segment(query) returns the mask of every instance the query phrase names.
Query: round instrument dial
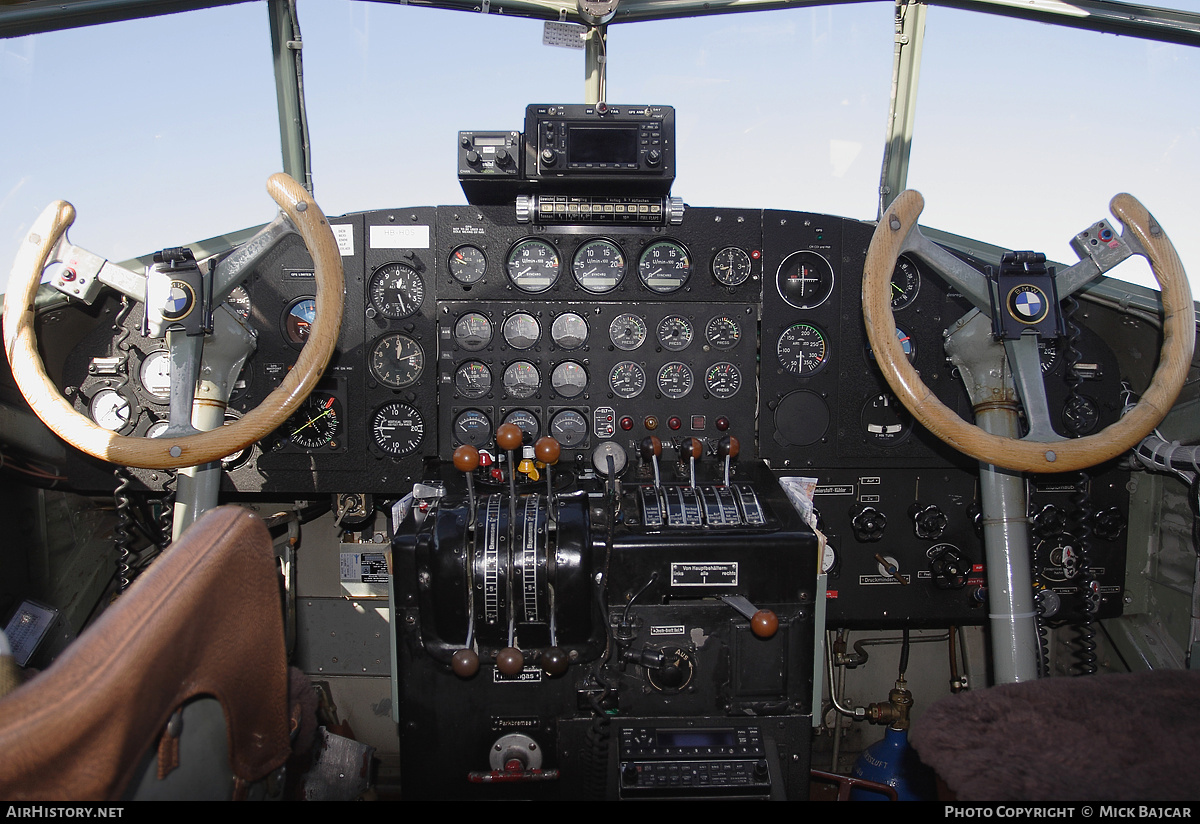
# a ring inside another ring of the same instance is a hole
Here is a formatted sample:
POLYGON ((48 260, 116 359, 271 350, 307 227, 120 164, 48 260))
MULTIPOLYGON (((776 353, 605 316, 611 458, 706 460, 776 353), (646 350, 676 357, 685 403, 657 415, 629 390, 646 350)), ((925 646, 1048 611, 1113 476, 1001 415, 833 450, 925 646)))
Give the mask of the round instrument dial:
POLYGON ((657 326, 657 335, 660 345, 668 351, 682 351, 690 345, 694 336, 694 330, 690 321, 681 315, 674 314, 664 317, 657 326))
POLYGON ((551 386, 558 395, 564 398, 575 398, 587 391, 588 375, 585 367, 574 361, 567 360, 560 363, 553 370, 551 376, 551 386))
POLYGON ((370 359, 371 372, 380 383, 394 389, 400 389, 413 385, 421 376, 425 362, 425 355, 422 347, 416 340, 404 334, 395 333, 382 336, 372 347, 370 359))
POLYGON ((616 348, 625 351, 631 351, 640 347, 644 342, 647 336, 647 327, 645 321, 639 316, 629 313, 618 315, 610 324, 609 333, 610 340, 616 348))
POLYGON ((609 292, 617 287, 623 278, 626 270, 626 259, 620 247, 609 239, 594 239, 586 242, 576 251, 572 265, 574 277, 581 288, 596 295, 609 292))
POLYGON ((727 315, 720 315, 709 319, 705 329, 705 336, 708 343, 713 348, 724 351, 734 348, 740 340, 741 334, 741 328, 739 322, 734 317, 727 315))
POLYGON ((780 296, 790 305, 799 309, 810 309, 821 305, 832 294, 835 279, 834 272, 830 264, 819 254, 809 251, 798 251, 786 257, 780 265, 777 274, 777 286, 780 296))
POLYGON ((402 457, 415 453, 420 447, 424 436, 424 421, 420 412, 411 405, 397 401, 388 403, 377 409, 372 417, 370 432, 374 445, 389 456, 402 457))
POLYGON ((470 312, 459 317, 455 323, 453 330, 453 338, 456 345, 460 348, 467 351, 480 351, 484 349, 491 343, 493 332, 492 323, 487 316, 477 312, 470 312))
POLYGON ((683 245, 673 240, 661 240, 648 245, 639 257, 638 270, 639 276, 643 284, 652 291, 661 294, 670 293, 682 288, 689 278, 691 271, 690 255, 683 245))
POLYGON ((492 375, 488 367, 480 361, 471 360, 460 364, 456 369, 454 379, 455 386, 458 396, 473 399, 484 397, 492 390, 492 375))
POLYGON ((282 439, 277 443, 277 448, 290 444, 306 449, 312 450, 336 445, 335 438, 339 435, 342 413, 340 401, 334 396, 327 393, 314 392, 308 397, 278 431, 282 439))
POLYGON ((307 341, 312 325, 315 321, 316 302, 314 297, 303 297, 296 299, 290 303, 284 315, 283 328, 284 337, 289 342, 297 346, 302 346, 307 341))
POLYGON ((492 432, 492 424, 487 415, 477 409, 468 409, 458 414, 455 419, 453 427, 454 435, 457 442, 478 447, 486 444, 491 440, 492 432))
POLYGON ((681 362, 670 362, 660 368, 657 378, 657 387, 664 397, 671 399, 679 399, 690 393, 694 383, 694 378, 691 368, 681 362))
POLYGON ((711 396, 718 399, 726 399, 732 397, 739 391, 741 383, 741 374, 737 366, 729 362, 719 362, 709 367, 705 372, 705 386, 711 396))
POLYGON ((369 286, 369 294, 372 305, 378 313, 387 318, 398 319, 408 317, 419 311, 424 300, 425 286, 422 277, 410 266, 396 261, 379 267, 372 275, 369 286))
POLYGON ((120 432, 128 429, 133 419, 133 407, 127 398, 115 390, 106 388, 99 391, 92 398, 90 404, 90 412, 93 419, 102 427, 111 431, 120 432))
POLYGON ((807 376, 820 371, 828 361, 829 347, 825 334, 815 325, 806 323, 797 323, 785 330, 780 336, 777 342, 777 356, 784 369, 796 375, 807 376))
POLYGON ((165 401, 169 400, 170 392, 170 356, 168 351, 164 349, 149 353, 143 361, 139 373, 139 379, 144 390, 156 400, 165 401))
POLYGON ((552 417, 549 427, 550 433, 559 443, 564 448, 574 448, 586 443, 588 431, 586 419, 578 412, 574 410, 561 410, 552 417))
POLYGON ((583 316, 574 312, 566 312, 557 316, 554 320, 551 327, 551 337, 555 344, 565 350, 577 349, 587 341, 589 332, 588 324, 583 316))
POLYGON ((919 271, 913 262, 904 257, 899 257, 890 282, 891 296, 891 307, 893 311, 898 311, 907 307, 917 298, 921 283, 919 271))
POLYGON ((523 399, 531 397, 540 389, 540 377, 536 367, 528 361, 522 361, 511 362, 504 370, 502 381, 506 393, 511 397, 523 399))
POLYGON ((622 361, 614 366, 610 372, 609 379, 609 385, 612 391, 616 396, 626 399, 637 397, 644 390, 646 377, 644 371, 640 365, 632 361, 622 361))
POLYGON ((455 280, 464 285, 471 285, 480 281, 485 276, 487 264, 486 257, 483 251, 472 245, 464 245, 457 248, 451 253, 448 264, 450 273, 455 280))
POLYGON ((749 254, 741 248, 731 246, 720 250, 714 255, 712 263, 712 271, 715 278, 718 282, 726 286, 732 287, 740 285, 746 281, 751 275, 751 259, 749 254))
MULTIPOLYGON (((895 331, 897 339, 900 344, 903 353, 910 363, 914 362, 917 354, 916 343, 903 329, 897 327, 895 331)), ((872 348, 868 345, 866 349, 866 356, 868 361, 874 365, 876 358, 872 348)))
POLYGON ((502 422, 504 424, 514 424, 521 430, 523 434, 527 435, 532 439, 536 439, 540 430, 540 424, 536 416, 531 411, 524 409, 515 409, 506 414, 502 422))
POLYGON ((536 238, 521 240, 511 249, 507 258, 506 269, 509 279, 517 289, 529 293, 539 293, 550 289, 558 279, 560 268, 560 261, 557 251, 549 242, 536 238))
POLYGON ((249 318, 251 311, 251 305, 249 293, 243 285, 233 287, 225 301, 237 315, 244 320, 249 318))
POLYGON ((912 417, 891 393, 881 393, 868 399, 865 403, 860 416, 861 430, 868 441, 880 446, 891 446, 899 443, 907 437, 912 427, 912 417))
POLYGON ((540 337, 541 330, 540 325, 533 315, 527 312, 515 312, 507 317, 502 324, 502 334, 506 342, 511 348, 521 350, 529 349, 535 345, 540 337))

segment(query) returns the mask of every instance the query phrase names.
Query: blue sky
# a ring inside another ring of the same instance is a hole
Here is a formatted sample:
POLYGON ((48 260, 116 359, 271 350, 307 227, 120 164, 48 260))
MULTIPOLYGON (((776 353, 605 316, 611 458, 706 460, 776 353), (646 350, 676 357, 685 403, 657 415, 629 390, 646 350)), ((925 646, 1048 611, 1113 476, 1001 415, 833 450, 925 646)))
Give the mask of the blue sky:
MULTIPOLYGON (((265 4, 249 4, 0 42, 0 105, 18 114, 0 135, 0 257, 11 261, 17 240, 46 202, 61 196, 80 209, 72 240, 116 260, 265 222, 274 212, 262 182, 281 166, 265 4)), ((928 204, 923 223, 1001 245, 1036 249, 1070 263, 1069 236, 1106 213, 1110 196, 1125 189, 1140 197, 1165 226, 1200 284, 1200 209, 1191 193, 1200 176, 1200 58, 1192 49, 936 8, 929 15, 909 185, 924 192, 928 204)), ((678 114, 679 172, 674 192, 690 204, 799 209, 873 220, 890 80, 892 5, 884 2, 611 27, 609 42, 609 101, 674 105, 678 114)), ((540 22, 340 0, 302 1, 300 7, 317 200, 328 213, 463 201, 454 173, 453 143, 458 129, 520 129, 526 103, 579 101, 583 94, 582 52, 542 46, 540 22)), ((1143 280, 1148 274, 1128 264, 1116 273, 1143 280)))

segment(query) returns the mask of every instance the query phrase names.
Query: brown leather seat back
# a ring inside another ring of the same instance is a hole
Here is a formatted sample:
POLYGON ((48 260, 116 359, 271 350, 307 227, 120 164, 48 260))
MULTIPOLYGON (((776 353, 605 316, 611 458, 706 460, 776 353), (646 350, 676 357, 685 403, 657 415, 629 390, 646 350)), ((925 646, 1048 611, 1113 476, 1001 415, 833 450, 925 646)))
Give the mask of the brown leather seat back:
POLYGON ((270 536, 261 520, 246 509, 227 505, 207 512, 177 541, 45 671, 0 701, 0 797, 9 800, 102 800, 119 798, 137 771, 145 753, 155 746, 172 713, 194 696, 209 695, 221 702, 227 723, 232 781, 243 787, 262 778, 285 762, 289 753, 286 656, 278 580, 270 536))

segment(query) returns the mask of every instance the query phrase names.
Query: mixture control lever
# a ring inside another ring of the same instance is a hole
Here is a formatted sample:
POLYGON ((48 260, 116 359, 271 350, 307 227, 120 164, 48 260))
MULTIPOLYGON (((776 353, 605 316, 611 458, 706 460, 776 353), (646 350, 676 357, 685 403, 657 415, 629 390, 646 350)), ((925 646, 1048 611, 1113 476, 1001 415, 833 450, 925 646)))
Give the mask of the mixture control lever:
POLYGON ((687 458, 689 462, 689 468, 690 486, 696 487, 696 463, 701 459, 703 451, 703 443, 698 439, 693 437, 683 439, 679 448, 681 458, 687 458))
POLYGON ((473 480, 474 470, 480 466, 479 452, 475 447, 465 444, 458 447, 453 454, 453 463, 456 469, 465 474, 468 497, 469 519, 468 529, 473 532, 475 528, 476 499, 473 480))
POLYGON ((656 436, 650 435, 643 439, 639 444, 638 451, 643 459, 652 463, 654 474, 654 485, 656 489, 661 487, 661 477, 658 459, 662 452, 662 441, 656 436))
POLYGON ((724 484, 727 488, 730 484, 731 466, 731 462, 737 458, 740 451, 740 445, 737 437, 726 435, 719 440, 717 449, 718 457, 724 458, 724 484))

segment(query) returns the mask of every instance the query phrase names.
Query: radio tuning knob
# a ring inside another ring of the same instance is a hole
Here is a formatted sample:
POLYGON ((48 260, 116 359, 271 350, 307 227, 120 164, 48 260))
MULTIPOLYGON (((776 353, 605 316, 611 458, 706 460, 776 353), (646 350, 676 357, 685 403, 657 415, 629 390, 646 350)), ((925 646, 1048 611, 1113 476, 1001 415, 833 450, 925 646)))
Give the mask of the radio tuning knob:
POLYGON ((652 149, 647 153, 646 158, 647 164, 651 166, 656 166, 660 164, 662 158, 661 154, 658 150, 652 149))
POLYGON ((476 165, 480 162, 481 158, 478 152, 471 150, 466 153, 466 160, 469 165, 476 165))
POLYGON ((556 150, 549 148, 541 150, 540 157, 541 163, 546 166, 554 166, 558 159, 558 154, 556 150))

